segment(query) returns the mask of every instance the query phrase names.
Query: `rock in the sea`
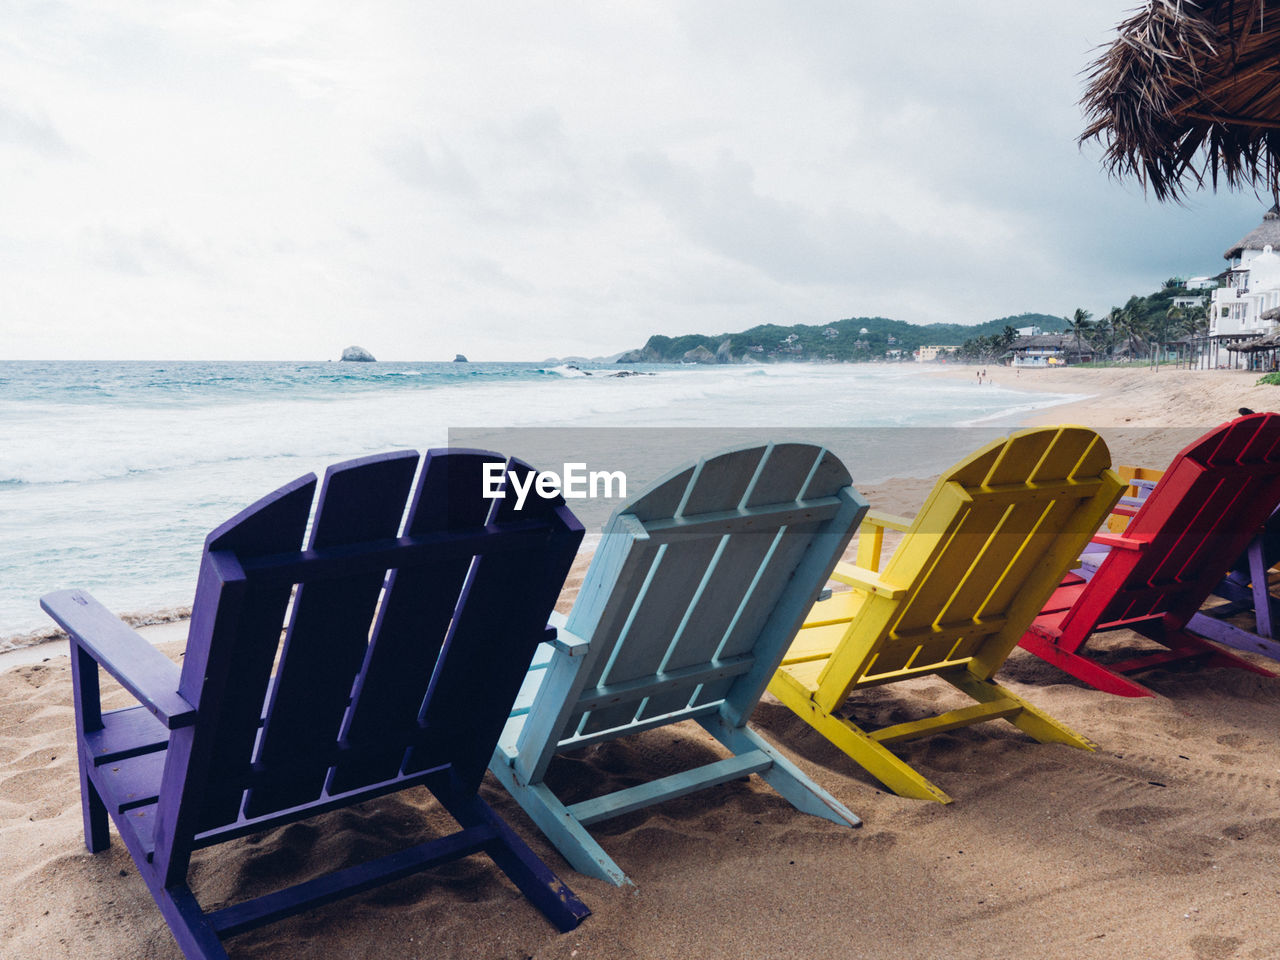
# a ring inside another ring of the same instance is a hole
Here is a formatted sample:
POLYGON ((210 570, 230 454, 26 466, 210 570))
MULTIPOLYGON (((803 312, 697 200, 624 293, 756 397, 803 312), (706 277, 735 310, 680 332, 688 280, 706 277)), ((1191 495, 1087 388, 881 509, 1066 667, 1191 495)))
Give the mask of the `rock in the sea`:
POLYGON ((460 353, 457 353, 454 358, 454 362, 458 362, 463 363, 469 362, 466 356, 460 353))
POLYGON ((352 345, 342 351, 341 361, 364 362, 375 362, 375 357, 368 351, 362 347, 352 345))
POLYGON ((725 339, 719 346, 716 351, 715 358, 715 362, 720 363, 727 363, 732 362, 731 339, 725 339))

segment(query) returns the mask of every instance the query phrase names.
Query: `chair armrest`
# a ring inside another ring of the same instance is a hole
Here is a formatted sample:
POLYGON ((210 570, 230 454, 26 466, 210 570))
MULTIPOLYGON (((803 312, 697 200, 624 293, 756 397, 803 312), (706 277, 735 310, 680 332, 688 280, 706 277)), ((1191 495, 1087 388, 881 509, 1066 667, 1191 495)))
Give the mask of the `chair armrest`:
POLYGON ((569 631, 564 625, 567 619, 564 614, 553 611, 548 620, 548 636, 546 641, 556 650, 570 657, 580 657, 590 650, 590 645, 589 641, 569 631))
POLYGON ((74 656, 78 647, 86 652, 168 728, 174 729, 194 724, 196 710, 178 691, 181 669, 136 632, 88 594, 79 590, 63 590, 41 597, 41 607, 71 636, 74 656))
POLYGON ((856 589, 890 599, 897 599, 906 594, 906 588, 891 585, 885 582, 874 572, 845 562, 837 563, 830 579, 846 584, 856 589))
POLYGON ((1100 533, 1093 536, 1090 542, 1115 548, 1133 551, 1140 551, 1146 548, 1149 542, 1148 540, 1140 540, 1120 534, 1108 533, 1100 533))
POLYGON ((884 530, 889 529, 904 532, 910 528, 912 521, 905 518, 877 511, 868 511, 859 526, 856 556, 856 564, 866 571, 876 571, 880 569, 883 544, 884 530))
POLYGON ((862 521, 862 526, 872 526, 906 532, 913 522, 911 519, 878 511, 868 511, 862 521))

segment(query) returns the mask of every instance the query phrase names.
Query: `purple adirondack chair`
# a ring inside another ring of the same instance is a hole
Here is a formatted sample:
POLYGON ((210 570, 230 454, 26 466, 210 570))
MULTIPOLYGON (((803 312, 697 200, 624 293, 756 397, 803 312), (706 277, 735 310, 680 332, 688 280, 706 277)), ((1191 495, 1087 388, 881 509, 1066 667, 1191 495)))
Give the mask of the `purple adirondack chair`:
POLYGON ((86 847, 95 853, 109 846, 109 813, 183 952, 188 958, 225 958, 221 939, 474 852, 487 853, 533 904, 562 931, 574 928, 590 912, 478 796, 479 784, 538 643, 555 635, 546 623, 584 531, 562 500, 532 500, 518 513, 513 501, 482 498, 485 463, 502 463, 508 476, 533 473, 528 465, 490 452, 429 451, 415 489, 416 451, 395 452, 335 465, 325 475, 308 542, 302 546, 317 480, 309 474, 277 490, 213 531, 205 542, 185 658, 180 669, 89 596, 75 589, 48 594, 40 604, 70 634, 86 847), (447 836, 223 909, 205 913, 186 882, 192 851, 420 784, 428 788, 462 828, 447 836), (105 713, 100 708, 98 667, 115 677, 141 705, 105 713))

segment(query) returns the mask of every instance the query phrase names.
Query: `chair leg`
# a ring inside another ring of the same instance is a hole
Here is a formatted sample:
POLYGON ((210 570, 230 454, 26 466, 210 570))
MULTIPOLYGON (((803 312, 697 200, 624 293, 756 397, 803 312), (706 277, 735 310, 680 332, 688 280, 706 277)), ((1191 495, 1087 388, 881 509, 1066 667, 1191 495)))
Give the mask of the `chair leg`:
POLYGON ((86 847, 92 854, 106 850, 110 844, 108 812, 104 803, 92 780, 86 765, 89 761, 81 756, 80 771, 84 833, 86 847))
POLYGON ((1187 627, 1192 631, 1216 642, 1236 649, 1264 655, 1280 661, 1280 642, 1260 635, 1256 635, 1247 631, 1205 615, 1197 613, 1190 618, 1187 627))
POLYGON ((1261 636, 1269 639, 1274 637, 1271 600, 1269 589, 1268 570, 1265 553, 1265 536, 1255 537, 1248 550, 1249 566, 1257 632, 1261 636))
POLYGON ((758 773, 773 789, 800 811, 847 826, 860 826, 861 820, 827 791, 822 788, 760 736, 749 729, 732 725, 717 713, 709 717, 700 718, 699 723, 726 747, 737 755, 754 750, 766 754, 772 761, 772 767, 758 773))
POLYGON ((577 927, 591 912, 564 882, 549 869, 513 830, 479 796, 473 796, 462 806, 465 811, 459 821, 465 827, 469 825, 468 820, 486 823, 497 830, 498 836, 495 842, 486 847, 486 852, 533 905, 537 907, 561 932, 567 932, 577 927))
POLYGON ((946 803, 952 802, 952 798, 930 781, 892 753, 888 748, 873 739, 853 723, 824 712, 811 697, 803 698, 799 690, 784 682, 779 682, 775 679, 768 689, 815 729, 897 795, 946 803))
POLYGON ((228 956, 220 940, 188 886, 182 885, 152 890, 156 901, 174 937, 187 960, 228 960, 228 956))
POLYGON ((1205 666, 1241 669, 1269 677, 1276 677, 1275 673, 1252 663, 1227 650, 1209 643, 1199 637, 1184 630, 1176 634, 1178 649, 1187 648, 1206 656, 1205 666))
POLYGON ((544 783, 522 784, 515 776, 514 771, 504 756, 497 755, 490 769, 512 796, 576 871, 619 886, 632 885, 632 881, 581 824, 569 812, 565 806, 544 783))
POLYGON ((1093 751, 1097 749, 1097 744, 1076 732, 1002 686, 990 680, 984 680, 966 671, 955 675, 943 675, 949 682, 979 702, 990 702, 998 700, 1010 700, 1019 705, 1022 710, 1006 718, 1040 743, 1063 743, 1077 748, 1093 751))
POLYGON ((84 737, 87 730, 101 730, 102 723, 97 662, 74 640, 71 645, 72 691, 75 713, 75 725, 77 745, 77 760, 81 787, 83 823, 86 849, 95 854, 107 849, 110 843, 107 810, 92 780, 92 758, 86 749, 84 737))
POLYGON ((1154 692, 1145 686, 1080 654, 1064 650, 1045 638, 1032 632, 1027 632, 1020 641, 1020 646, 1038 656, 1042 659, 1104 692, 1130 697, 1155 696, 1154 692))

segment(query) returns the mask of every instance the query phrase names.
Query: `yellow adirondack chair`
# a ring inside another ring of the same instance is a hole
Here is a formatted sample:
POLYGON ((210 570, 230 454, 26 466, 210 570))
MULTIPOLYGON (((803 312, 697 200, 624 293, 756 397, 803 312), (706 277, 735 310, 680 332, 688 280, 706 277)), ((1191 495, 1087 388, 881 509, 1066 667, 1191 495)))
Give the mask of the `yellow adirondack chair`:
POLYGON ((1093 744, 991 680, 1126 487, 1110 468, 1110 453, 1099 435, 1083 427, 1065 426, 1025 430, 983 447, 942 476, 914 521, 868 512, 859 531, 857 564, 839 563, 832 578, 853 588, 816 603, 767 689, 897 794, 947 803, 951 797, 888 750, 888 745, 992 719, 1006 718, 1040 742, 1060 742, 1091 750, 1093 744), (859 689, 929 675, 941 676, 978 703, 932 717, 868 732, 837 713, 851 693, 859 689), (902 531, 903 537, 883 571, 879 572, 884 530, 902 531))
POLYGON ((1107 523, 1108 532, 1121 533, 1126 529, 1129 521, 1155 484, 1163 476, 1164 470, 1139 466, 1125 465, 1117 465, 1115 469, 1119 477, 1129 485, 1107 523))

